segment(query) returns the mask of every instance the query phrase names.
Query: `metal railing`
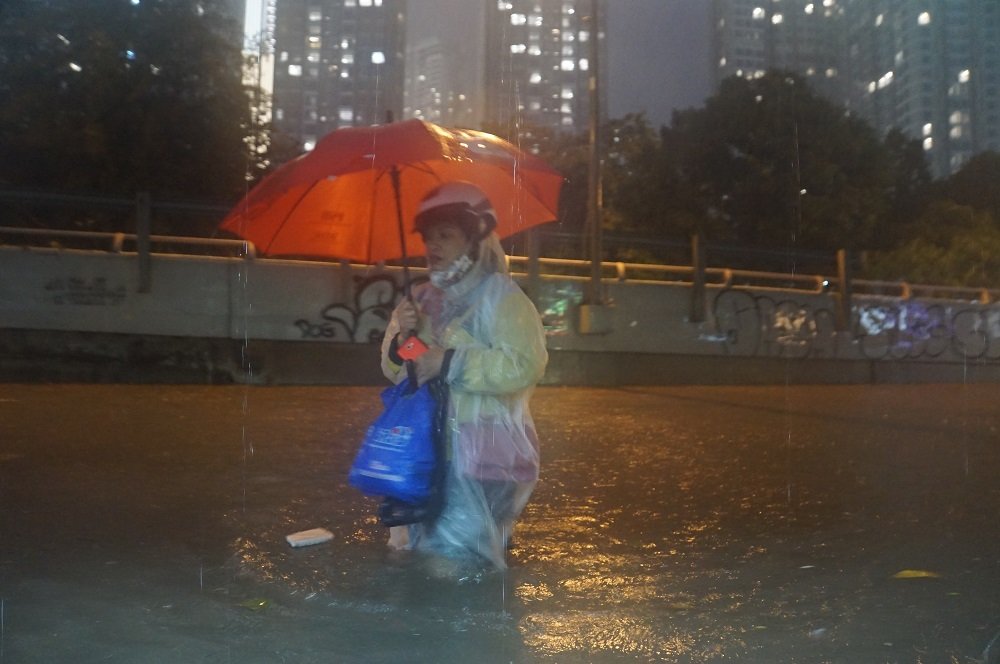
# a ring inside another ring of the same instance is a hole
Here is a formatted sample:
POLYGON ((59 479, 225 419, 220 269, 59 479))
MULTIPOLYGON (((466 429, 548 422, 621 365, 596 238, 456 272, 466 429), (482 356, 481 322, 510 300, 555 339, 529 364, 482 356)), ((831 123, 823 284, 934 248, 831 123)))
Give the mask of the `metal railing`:
MULTIPOLYGON (((26 241, 19 244, 26 246, 54 249, 71 249, 76 248, 101 249, 115 253, 138 253, 139 236, 135 234, 82 231, 21 228, 0 226, 0 244, 5 236, 16 237, 26 241)), ((257 257, 256 247, 252 242, 240 240, 161 235, 150 235, 149 239, 152 246, 175 246, 194 247, 217 250, 218 254, 239 256, 252 259, 257 257)))
MULTIPOLYGON (((54 250, 79 248, 117 253, 141 253, 139 236, 135 234, 24 228, 0 226, 0 246, 9 239, 17 241, 16 246, 54 250)), ((743 288, 767 291, 799 292, 805 294, 821 294, 827 292, 842 292, 839 278, 812 274, 800 274, 708 267, 704 271, 704 285, 720 288, 743 288)), ((1000 301, 1000 290, 877 280, 849 279, 851 295, 861 297, 888 297, 906 300, 916 298, 965 301, 989 304, 1000 301)), ((691 285, 696 283, 696 267, 690 266, 608 261, 601 264, 602 279, 619 283, 691 285)), ((174 253, 236 256, 246 259, 258 259, 257 250, 251 241, 164 235, 149 235, 150 252, 162 254, 174 253)), ((537 276, 582 281, 590 279, 591 264, 590 260, 537 257, 537 276)), ((506 258, 512 274, 524 276, 533 274, 532 257, 511 255, 506 258)))

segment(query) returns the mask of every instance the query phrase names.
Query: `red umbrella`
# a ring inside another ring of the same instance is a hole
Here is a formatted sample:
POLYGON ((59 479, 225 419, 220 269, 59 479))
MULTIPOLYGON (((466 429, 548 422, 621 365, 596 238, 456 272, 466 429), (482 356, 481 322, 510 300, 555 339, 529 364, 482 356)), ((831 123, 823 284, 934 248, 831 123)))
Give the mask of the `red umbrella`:
POLYGON ((491 134, 477 131, 447 129, 417 119, 379 126, 338 129, 322 138, 313 150, 285 164, 261 181, 222 222, 221 228, 254 243, 262 254, 270 256, 303 256, 335 258, 367 263, 399 258, 424 251, 419 235, 411 235, 401 247, 422 197, 439 184, 450 181, 468 181, 483 189, 497 211, 497 233, 504 237, 556 219, 563 177, 540 159, 491 134), (393 187, 394 173, 398 174, 399 186, 393 187))

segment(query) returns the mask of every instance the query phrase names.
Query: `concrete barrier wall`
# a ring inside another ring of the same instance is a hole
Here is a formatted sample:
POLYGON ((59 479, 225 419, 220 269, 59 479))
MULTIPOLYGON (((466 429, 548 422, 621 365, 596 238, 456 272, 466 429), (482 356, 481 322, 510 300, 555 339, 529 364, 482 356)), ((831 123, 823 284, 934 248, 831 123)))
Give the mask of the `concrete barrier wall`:
MULTIPOLYGON (((596 311, 598 322, 588 319, 591 333, 581 333, 580 308, 587 282, 582 279, 547 275, 531 280, 518 277, 541 311, 553 359, 549 382, 574 382, 574 377, 602 375, 598 382, 651 382, 642 372, 674 373, 676 382, 699 382, 698 374, 710 370, 727 382, 766 382, 796 375, 796 382, 856 382, 910 376, 909 380, 968 379, 970 365, 983 380, 1000 373, 1000 305, 967 301, 855 296, 848 325, 836 326, 837 302, 833 293, 714 285, 706 288, 704 321, 691 321, 691 284, 607 279, 604 283, 608 305, 596 311)), ((147 347, 157 338, 216 340, 206 361, 245 372, 244 360, 234 365, 232 345, 256 348, 261 362, 266 355, 272 374, 296 382, 281 358, 308 370, 308 355, 330 357, 371 352, 402 292, 399 270, 311 262, 153 254, 149 292, 140 292, 136 254, 93 251, 0 247, 0 326, 22 353, 41 352, 25 335, 47 333, 46 344, 58 344, 58 333, 71 334, 78 345, 82 334, 123 335, 145 339, 147 347)), ((706 372, 703 382, 715 382, 706 372)))

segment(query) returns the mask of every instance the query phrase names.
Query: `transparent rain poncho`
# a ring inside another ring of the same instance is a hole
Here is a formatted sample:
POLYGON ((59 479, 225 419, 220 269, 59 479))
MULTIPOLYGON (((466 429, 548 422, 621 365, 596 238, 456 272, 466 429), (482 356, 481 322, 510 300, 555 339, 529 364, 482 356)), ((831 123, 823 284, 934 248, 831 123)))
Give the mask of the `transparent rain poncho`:
MULTIPOLYGON (((418 334, 425 343, 454 351, 445 379, 450 391, 446 433, 447 467, 443 510, 435 521, 409 526, 409 547, 461 559, 484 558, 500 569, 505 567, 504 554, 514 524, 531 495, 540 473, 538 441, 528 403, 534 386, 543 375, 547 359, 543 328, 536 308, 507 273, 505 256, 495 233, 481 240, 477 262, 458 282, 440 289, 427 282, 414 287, 413 297, 421 313, 418 334)), ((406 378, 406 369, 389 359, 389 347, 400 328, 394 315, 388 326, 382 348, 382 370, 395 384, 406 378)))

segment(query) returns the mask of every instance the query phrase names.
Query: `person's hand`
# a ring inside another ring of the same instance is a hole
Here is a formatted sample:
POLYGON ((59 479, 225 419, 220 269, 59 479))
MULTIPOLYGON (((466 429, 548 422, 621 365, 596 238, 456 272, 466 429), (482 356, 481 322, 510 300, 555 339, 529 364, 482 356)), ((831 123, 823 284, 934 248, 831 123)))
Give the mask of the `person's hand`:
POLYGON ((418 385, 422 385, 436 377, 440 374, 445 354, 444 349, 436 346, 432 346, 414 361, 416 372, 416 376, 418 385))
POLYGON ((419 320, 417 308, 414 303, 405 297, 397 306, 394 313, 400 329, 399 334, 400 341, 404 340, 410 336, 412 332, 415 332, 419 320))

